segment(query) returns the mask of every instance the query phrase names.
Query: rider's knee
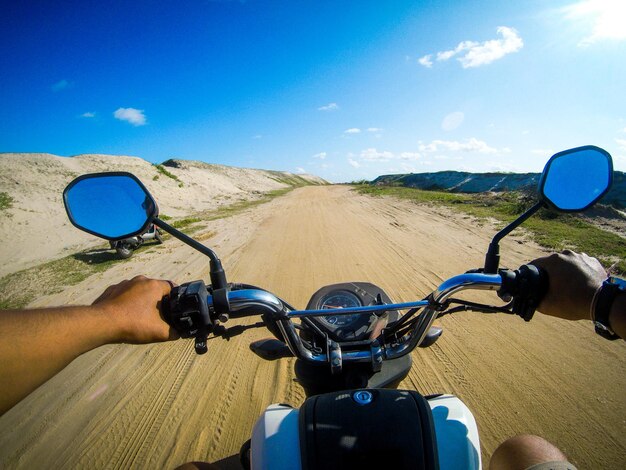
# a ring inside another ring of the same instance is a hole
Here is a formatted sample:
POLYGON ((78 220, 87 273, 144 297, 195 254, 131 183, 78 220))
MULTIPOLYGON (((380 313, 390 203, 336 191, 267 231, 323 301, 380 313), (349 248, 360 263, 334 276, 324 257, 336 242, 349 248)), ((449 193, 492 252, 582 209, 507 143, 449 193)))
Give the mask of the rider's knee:
POLYGON ((498 470, 502 469, 513 470, 523 470, 531 468, 535 465, 548 462, 553 463, 554 468, 559 470, 564 469, 575 469, 575 467, 567 463, 567 457, 555 446, 546 440, 540 437, 532 435, 520 435, 511 438, 502 443, 492 455, 489 466, 490 470, 498 470))

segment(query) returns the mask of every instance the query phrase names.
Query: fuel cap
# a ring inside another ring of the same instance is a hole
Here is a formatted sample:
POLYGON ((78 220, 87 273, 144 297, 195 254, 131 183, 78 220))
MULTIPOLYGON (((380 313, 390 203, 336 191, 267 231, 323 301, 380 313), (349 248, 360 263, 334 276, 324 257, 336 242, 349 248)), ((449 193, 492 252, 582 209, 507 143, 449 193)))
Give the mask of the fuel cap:
POLYGON ((358 404, 362 405, 366 405, 371 403, 373 399, 373 396, 371 392, 364 390, 360 390, 362 391, 357 391, 353 393, 353 398, 358 404))

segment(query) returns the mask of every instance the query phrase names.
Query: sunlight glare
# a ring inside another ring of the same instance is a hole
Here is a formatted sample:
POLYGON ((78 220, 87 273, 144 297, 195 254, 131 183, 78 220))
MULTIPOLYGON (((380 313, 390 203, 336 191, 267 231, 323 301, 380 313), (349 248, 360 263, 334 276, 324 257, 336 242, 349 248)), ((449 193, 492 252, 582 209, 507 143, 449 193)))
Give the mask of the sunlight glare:
POLYGON ((583 0, 583 1, 573 4, 565 8, 568 17, 579 20, 584 20, 593 22, 592 31, 590 35, 586 37, 581 41, 581 45, 588 45, 602 39, 622 40, 626 39, 626 1, 622 0, 583 0))

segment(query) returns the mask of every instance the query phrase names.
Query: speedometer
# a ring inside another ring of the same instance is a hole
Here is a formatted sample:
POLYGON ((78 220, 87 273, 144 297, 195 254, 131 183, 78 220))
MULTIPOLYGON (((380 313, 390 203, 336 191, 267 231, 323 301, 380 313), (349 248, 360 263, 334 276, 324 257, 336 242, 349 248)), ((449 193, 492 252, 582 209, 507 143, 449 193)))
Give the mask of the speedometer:
MULTIPOLYGON (((337 309, 362 306, 361 300, 354 293, 347 291, 334 291, 323 297, 320 302, 319 309, 337 309)), ((322 317, 322 320, 334 326, 342 327, 349 325, 361 316, 360 314, 353 314, 351 315, 337 315, 322 317)))
MULTIPOLYGON (((382 303, 393 303, 381 288, 369 283, 361 282, 348 282, 324 286, 314 293, 307 305, 306 309, 326 311, 330 309, 336 309, 327 316, 317 315, 308 317, 307 321, 303 323, 300 334, 305 340, 313 342, 320 341, 324 348, 326 344, 325 335, 332 340, 340 343, 345 342, 366 340, 377 323, 378 316, 370 312, 345 314, 345 315, 338 314, 343 309, 368 306, 382 303)), ((390 322, 398 319, 398 312, 388 312, 390 322)))

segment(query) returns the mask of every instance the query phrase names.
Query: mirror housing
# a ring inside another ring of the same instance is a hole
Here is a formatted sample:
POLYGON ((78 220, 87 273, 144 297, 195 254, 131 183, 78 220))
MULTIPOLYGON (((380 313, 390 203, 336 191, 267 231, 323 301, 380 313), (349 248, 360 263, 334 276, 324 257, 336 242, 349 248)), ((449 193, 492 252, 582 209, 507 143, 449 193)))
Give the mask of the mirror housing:
POLYGON ((613 166, 610 154, 601 148, 590 145, 559 152, 552 156, 545 166, 539 184, 539 193, 543 201, 553 209, 563 212, 577 212, 586 210, 603 197, 610 189, 613 179, 613 166))
POLYGON ((612 159, 609 153, 598 147, 590 145, 562 151, 552 156, 544 168, 539 185, 539 192, 541 200, 496 234, 489 245, 484 264, 483 273, 494 274, 498 272, 500 258, 499 249, 499 241, 543 207, 548 206, 563 212, 578 212, 588 209, 606 194, 612 185, 613 177, 613 170, 612 159))
POLYGON ((108 240, 114 241, 138 235, 146 231, 149 226, 158 215, 158 208, 156 203, 141 181, 131 174, 124 172, 111 172, 82 175, 71 182, 65 189, 63 193, 63 200, 70 222, 76 227, 83 231, 108 240))

